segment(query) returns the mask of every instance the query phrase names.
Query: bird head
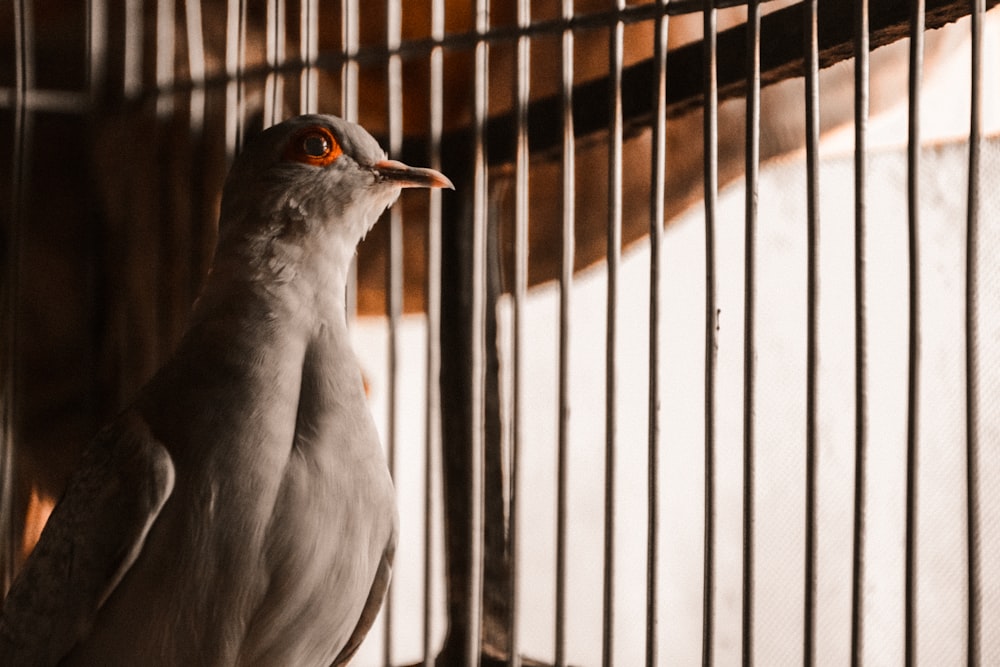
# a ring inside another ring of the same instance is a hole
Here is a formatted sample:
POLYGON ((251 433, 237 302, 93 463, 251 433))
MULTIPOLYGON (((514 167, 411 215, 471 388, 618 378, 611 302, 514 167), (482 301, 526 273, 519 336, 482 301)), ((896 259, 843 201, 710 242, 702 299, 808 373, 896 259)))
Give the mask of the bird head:
POLYGON ((231 243, 258 250, 279 240, 287 244, 295 244, 307 239, 310 244, 337 244, 351 253, 387 207, 397 199, 403 187, 453 188, 451 181, 437 170, 409 166, 389 159, 374 138, 360 125, 329 115, 302 115, 273 126, 249 141, 235 160, 224 187, 219 232, 219 248, 231 243))

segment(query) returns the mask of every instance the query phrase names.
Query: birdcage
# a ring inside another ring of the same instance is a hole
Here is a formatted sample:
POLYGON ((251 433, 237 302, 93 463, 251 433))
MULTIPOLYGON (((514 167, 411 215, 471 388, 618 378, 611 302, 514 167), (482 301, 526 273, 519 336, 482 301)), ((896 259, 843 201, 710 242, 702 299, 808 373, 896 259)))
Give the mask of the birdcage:
POLYGON ((244 139, 293 114, 319 111, 358 121, 396 158, 441 169, 456 183, 455 193, 405 194, 360 246, 347 302, 366 383, 397 487, 402 521, 392 589, 356 664, 834 664, 996 664, 1000 657, 1000 482, 1000 294, 997 174, 1000 167, 1000 42, 992 0, 857 0, 848 8, 816 1, 416 0, 13 1, 0 6, 0 132, 10 148, 0 170, 3 233, 1 562, 8 583, 44 524, 84 443, 126 402, 174 348, 212 257, 220 186, 244 139))

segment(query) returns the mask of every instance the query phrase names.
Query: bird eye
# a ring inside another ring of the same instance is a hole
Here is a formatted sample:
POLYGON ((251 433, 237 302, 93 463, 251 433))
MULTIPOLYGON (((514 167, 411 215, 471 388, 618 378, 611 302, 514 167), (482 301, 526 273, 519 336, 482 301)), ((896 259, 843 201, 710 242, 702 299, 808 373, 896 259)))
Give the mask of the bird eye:
POLYGON ((330 151, 330 146, 326 137, 320 134, 311 134, 304 137, 302 143, 302 149, 304 153, 310 157, 320 158, 326 155, 330 151))
POLYGON ((342 149, 330 131, 324 127, 317 126, 306 129, 297 134, 290 143, 285 156, 288 159, 315 166, 323 167, 329 165, 342 154, 342 149))

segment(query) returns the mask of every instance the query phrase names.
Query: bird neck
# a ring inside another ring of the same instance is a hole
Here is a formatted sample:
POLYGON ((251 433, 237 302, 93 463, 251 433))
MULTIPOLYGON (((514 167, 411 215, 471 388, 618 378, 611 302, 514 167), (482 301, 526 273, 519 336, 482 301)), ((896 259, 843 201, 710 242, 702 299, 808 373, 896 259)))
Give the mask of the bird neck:
POLYGON ((322 321, 344 320, 346 288, 350 264, 356 249, 356 241, 344 239, 336 226, 292 219, 268 228, 257 227, 257 232, 236 238, 220 239, 212 269, 201 300, 209 303, 224 299, 235 285, 243 285, 272 303, 275 309, 287 307, 292 315, 305 316, 309 314, 322 321))

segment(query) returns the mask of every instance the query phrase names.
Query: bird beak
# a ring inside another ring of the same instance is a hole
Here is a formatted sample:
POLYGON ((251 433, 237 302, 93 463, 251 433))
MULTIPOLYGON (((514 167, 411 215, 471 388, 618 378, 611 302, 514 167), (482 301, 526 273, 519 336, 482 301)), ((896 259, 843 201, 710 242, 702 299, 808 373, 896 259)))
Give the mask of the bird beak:
POLYGON ((401 162, 393 160, 383 160, 374 165, 375 170, 383 180, 390 181, 400 187, 445 188, 454 190, 454 186, 448 177, 433 169, 411 167, 401 162))

